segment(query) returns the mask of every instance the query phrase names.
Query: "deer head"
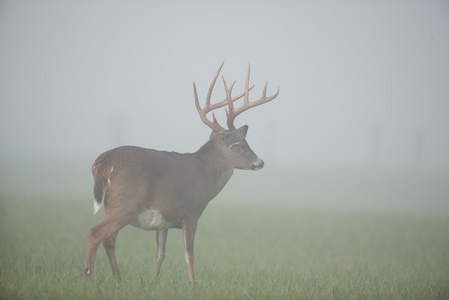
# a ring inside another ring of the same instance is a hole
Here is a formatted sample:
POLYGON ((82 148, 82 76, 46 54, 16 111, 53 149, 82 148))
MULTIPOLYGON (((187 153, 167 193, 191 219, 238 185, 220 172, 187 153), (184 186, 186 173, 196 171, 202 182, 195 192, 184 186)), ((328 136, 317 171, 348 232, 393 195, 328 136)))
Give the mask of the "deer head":
POLYGON ((250 64, 247 73, 244 92, 232 98, 232 91, 236 82, 235 80, 229 88, 223 76, 222 77, 223 82, 226 93, 226 98, 219 103, 211 104, 212 91, 225 61, 223 61, 215 75, 212 81, 207 94, 205 106, 201 108, 198 98, 195 82, 193 82, 195 101, 196 107, 202 121, 213 130, 210 137, 211 140, 215 139, 228 149, 227 153, 233 157, 235 168, 256 170, 260 169, 264 166, 264 162, 250 148, 246 140, 246 135, 249 127, 246 125, 236 129, 234 125, 234 121, 237 116, 243 112, 251 108, 268 102, 276 98, 279 93, 279 87, 275 95, 268 97, 266 96, 268 81, 266 83, 261 98, 252 102, 249 101, 249 92, 255 85, 249 87, 250 71, 250 64), (213 111, 212 114, 213 121, 209 120, 206 115, 210 112, 225 105, 229 106, 226 110, 227 122, 228 129, 223 128, 218 122, 213 111), (234 102, 242 98, 244 97, 243 104, 237 108, 234 106, 234 102))

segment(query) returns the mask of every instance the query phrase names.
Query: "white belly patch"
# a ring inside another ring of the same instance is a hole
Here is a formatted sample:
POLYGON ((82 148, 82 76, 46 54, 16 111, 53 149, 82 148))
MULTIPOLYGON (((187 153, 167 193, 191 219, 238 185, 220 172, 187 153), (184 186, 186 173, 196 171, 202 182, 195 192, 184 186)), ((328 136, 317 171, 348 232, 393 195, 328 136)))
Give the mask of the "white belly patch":
POLYGON ((130 224, 135 227, 150 231, 151 230, 163 230, 169 228, 170 228, 170 224, 169 224, 158 210, 147 209, 138 215, 130 224))

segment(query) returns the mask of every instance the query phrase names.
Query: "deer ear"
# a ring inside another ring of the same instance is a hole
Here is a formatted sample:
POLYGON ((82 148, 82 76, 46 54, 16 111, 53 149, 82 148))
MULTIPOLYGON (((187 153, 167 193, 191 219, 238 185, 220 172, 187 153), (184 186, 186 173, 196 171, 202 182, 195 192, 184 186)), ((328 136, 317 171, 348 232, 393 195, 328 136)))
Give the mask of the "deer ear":
POLYGON ((238 144, 242 143, 245 139, 248 130, 248 126, 246 125, 245 125, 241 127, 228 133, 227 137, 226 138, 226 142, 229 146, 231 145, 238 144))

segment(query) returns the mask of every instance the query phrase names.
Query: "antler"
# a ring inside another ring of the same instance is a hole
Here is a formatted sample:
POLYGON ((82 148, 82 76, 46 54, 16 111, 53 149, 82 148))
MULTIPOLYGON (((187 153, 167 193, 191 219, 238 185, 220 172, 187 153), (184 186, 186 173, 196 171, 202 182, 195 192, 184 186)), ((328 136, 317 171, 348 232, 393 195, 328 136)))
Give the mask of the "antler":
POLYGON ((230 89, 228 89, 226 82, 223 76, 222 77, 226 92, 227 96, 227 100, 230 112, 226 111, 227 115, 227 123, 229 130, 234 130, 235 128, 233 123, 235 118, 241 113, 251 108, 268 102, 274 99, 278 96, 279 92, 279 86, 277 92, 277 93, 269 97, 266 97, 266 94, 268 82, 267 80, 262 94, 262 97, 256 101, 249 102, 249 92, 254 86, 254 85, 250 88, 248 88, 249 84, 250 72, 250 66, 248 63, 248 69, 245 86, 245 90, 243 94, 244 96, 244 103, 239 108, 235 109, 233 103, 234 99, 231 96, 232 89, 235 83, 232 84, 230 89))
POLYGON ((217 78, 222 68, 224 61, 223 61, 215 75, 213 79, 209 88, 204 108, 200 108, 195 82, 193 82, 195 101, 196 107, 202 121, 213 130, 218 133, 226 130, 217 122, 214 113, 212 114, 213 118, 213 122, 207 119, 206 115, 211 111, 229 104, 241 98, 247 94, 254 86, 254 85, 249 88, 246 86, 245 92, 235 97, 231 97, 230 95, 232 91, 235 81, 232 84, 229 90, 226 85, 227 98, 222 101, 214 104, 210 104, 211 97, 214 86, 217 78))

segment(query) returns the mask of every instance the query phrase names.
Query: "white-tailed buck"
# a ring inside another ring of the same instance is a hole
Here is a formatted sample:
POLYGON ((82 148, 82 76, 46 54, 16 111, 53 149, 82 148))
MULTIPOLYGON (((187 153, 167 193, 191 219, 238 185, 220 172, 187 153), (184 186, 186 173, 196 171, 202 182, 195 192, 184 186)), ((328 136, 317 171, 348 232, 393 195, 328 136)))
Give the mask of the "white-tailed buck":
POLYGON ((92 277, 96 253, 101 242, 104 246, 114 275, 120 280, 120 276, 115 256, 115 243, 118 232, 124 227, 129 224, 142 229, 156 231, 157 248, 156 263, 153 279, 157 278, 164 259, 168 229, 173 228, 182 229, 185 249, 185 257, 190 281, 194 284, 194 239, 198 220, 207 205, 223 188, 233 173, 234 169, 257 170, 263 167, 264 163, 250 148, 245 139, 248 129, 246 125, 238 129, 234 128, 234 118, 244 111, 272 100, 278 96, 279 90, 271 97, 266 97, 267 81, 260 100, 249 102, 249 91, 255 86, 249 87, 250 68, 246 78, 245 92, 233 98, 231 94, 235 81, 229 89, 223 77, 223 81, 227 96, 222 102, 210 104, 212 91, 223 64, 223 62, 214 77, 209 88, 204 108, 200 108, 195 83, 193 84, 196 107, 202 121, 213 130, 208 141, 196 152, 183 154, 142 148, 131 146, 118 147, 101 154, 95 161, 92 168, 94 179, 94 209, 96 214, 103 204, 105 213, 100 223, 89 230, 84 275, 86 280, 92 277), (210 111, 228 105, 227 116, 228 131, 220 126, 215 117, 210 121, 206 116, 210 111), (244 97, 243 105, 235 109, 233 102, 244 97))

